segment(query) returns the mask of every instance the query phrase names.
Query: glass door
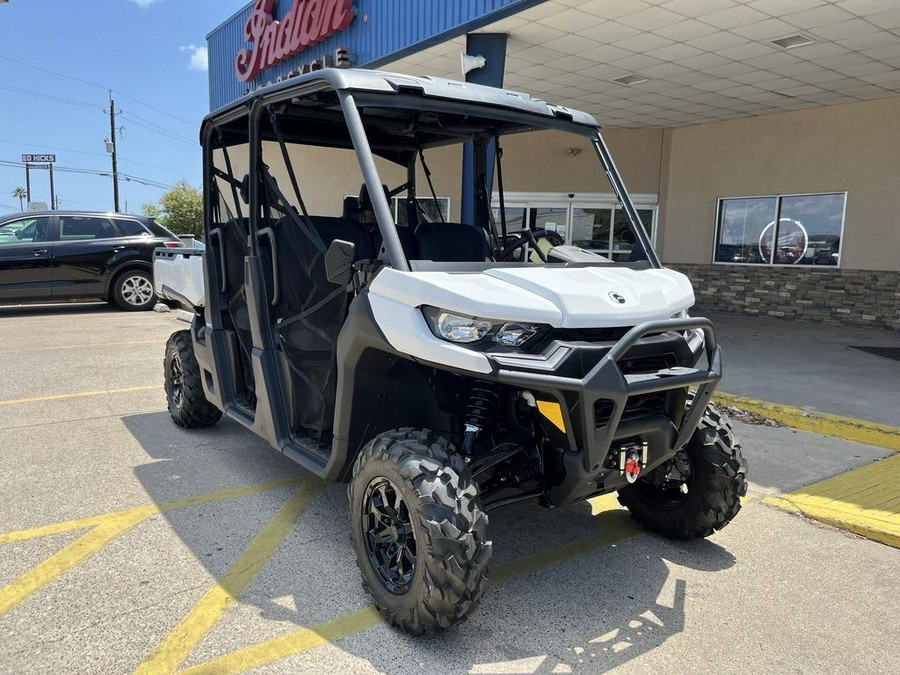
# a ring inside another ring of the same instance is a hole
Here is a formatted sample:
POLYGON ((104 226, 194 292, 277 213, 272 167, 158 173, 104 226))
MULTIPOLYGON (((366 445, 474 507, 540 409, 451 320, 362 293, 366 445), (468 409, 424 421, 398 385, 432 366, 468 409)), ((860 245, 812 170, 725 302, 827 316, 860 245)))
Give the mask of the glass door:
MULTIPOLYGON (((562 194, 558 200, 548 198, 552 195, 530 195, 520 192, 512 199, 508 200, 505 208, 508 232, 526 228, 543 229, 557 233, 565 243, 596 252, 616 261, 625 261, 644 258, 635 248, 637 242, 629 226, 626 213, 618 204, 613 195, 593 195, 581 199, 569 201, 562 194)), ((655 195, 644 195, 636 209, 652 243, 655 239, 655 224, 657 207, 655 203, 655 195), (654 202, 648 204, 651 196, 654 202)), ((499 227, 500 215, 495 194, 494 207, 494 218, 499 227)))
MULTIPOLYGON (((613 205, 596 208, 584 208, 572 205, 572 245, 595 251, 616 261, 628 261, 633 256, 637 257, 639 252, 634 250, 636 244, 635 237, 630 228, 625 211, 617 205, 613 205)), ((652 242, 654 239, 655 207, 645 208, 638 207, 637 212, 652 242)))

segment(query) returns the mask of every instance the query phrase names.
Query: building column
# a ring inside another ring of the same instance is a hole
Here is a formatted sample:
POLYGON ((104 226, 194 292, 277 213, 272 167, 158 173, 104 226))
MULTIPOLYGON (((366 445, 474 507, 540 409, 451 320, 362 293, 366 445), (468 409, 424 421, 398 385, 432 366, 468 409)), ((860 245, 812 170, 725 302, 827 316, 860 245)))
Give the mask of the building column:
MULTIPOLYGON (((502 88, 505 69, 505 59, 508 34, 502 33, 472 33, 466 35, 466 53, 472 56, 484 56, 485 66, 470 71, 465 76, 466 82, 502 88)), ((461 194, 461 222, 468 224, 475 224, 476 202, 475 177, 476 167, 474 145, 468 141, 463 148, 463 164, 461 194)), ((487 197, 489 201, 492 189, 494 158, 494 146, 492 141, 488 149, 486 181, 487 197)))

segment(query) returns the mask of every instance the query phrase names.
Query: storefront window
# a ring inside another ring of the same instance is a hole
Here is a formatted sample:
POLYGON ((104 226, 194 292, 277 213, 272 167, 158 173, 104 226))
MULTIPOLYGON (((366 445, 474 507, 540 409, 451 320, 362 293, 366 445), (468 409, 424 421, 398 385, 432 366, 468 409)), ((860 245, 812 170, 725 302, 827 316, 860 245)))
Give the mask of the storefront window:
POLYGON ((732 263, 782 265, 838 265, 846 197, 844 193, 725 199, 719 201, 715 263, 732 263))
MULTIPOLYGON (((629 225, 626 213, 620 208, 611 208, 591 209, 573 208, 573 245, 596 251, 617 261, 626 261, 630 259, 636 242, 629 225)), ((652 239, 653 209, 638 209, 638 214, 647 233, 652 239)))

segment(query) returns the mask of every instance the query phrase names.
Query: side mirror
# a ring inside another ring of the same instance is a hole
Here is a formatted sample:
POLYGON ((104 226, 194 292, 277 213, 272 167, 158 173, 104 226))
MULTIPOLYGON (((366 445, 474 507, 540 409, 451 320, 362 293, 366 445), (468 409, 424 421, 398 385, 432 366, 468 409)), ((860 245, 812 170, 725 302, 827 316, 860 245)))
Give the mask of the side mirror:
POLYGON ((353 264, 355 253, 355 244, 351 242, 343 240, 335 239, 331 243, 325 256, 325 261, 326 275, 329 282, 339 285, 345 286, 349 284, 353 275, 353 264))

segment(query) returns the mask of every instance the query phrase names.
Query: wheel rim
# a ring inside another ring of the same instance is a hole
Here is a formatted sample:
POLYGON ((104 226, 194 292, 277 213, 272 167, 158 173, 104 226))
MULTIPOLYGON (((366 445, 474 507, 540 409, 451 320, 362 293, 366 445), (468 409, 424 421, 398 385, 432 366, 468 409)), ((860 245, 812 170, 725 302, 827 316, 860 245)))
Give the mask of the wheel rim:
POLYGON ((130 305, 135 306, 141 306, 147 304, 151 299, 153 295, 153 286, 149 279, 140 275, 135 275, 124 278, 121 287, 121 295, 124 301, 130 305))
POLYGON ((182 405, 184 381, 182 364, 178 355, 174 354, 171 360, 170 365, 169 381, 170 385, 170 395, 172 403, 176 408, 180 409, 182 405))
POLYGON ((370 481, 365 491, 362 510, 362 526, 364 543, 370 564, 385 588, 394 594, 401 595, 408 591, 415 573, 416 557, 416 543, 409 510, 398 488, 388 479, 380 477, 370 481))
POLYGON ((688 452, 680 451, 676 456, 633 484, 634 489, 644 500, 656 508, 662 510, 674 510, 683 505, 688 498, 692 486, 694 474, 688 452))

